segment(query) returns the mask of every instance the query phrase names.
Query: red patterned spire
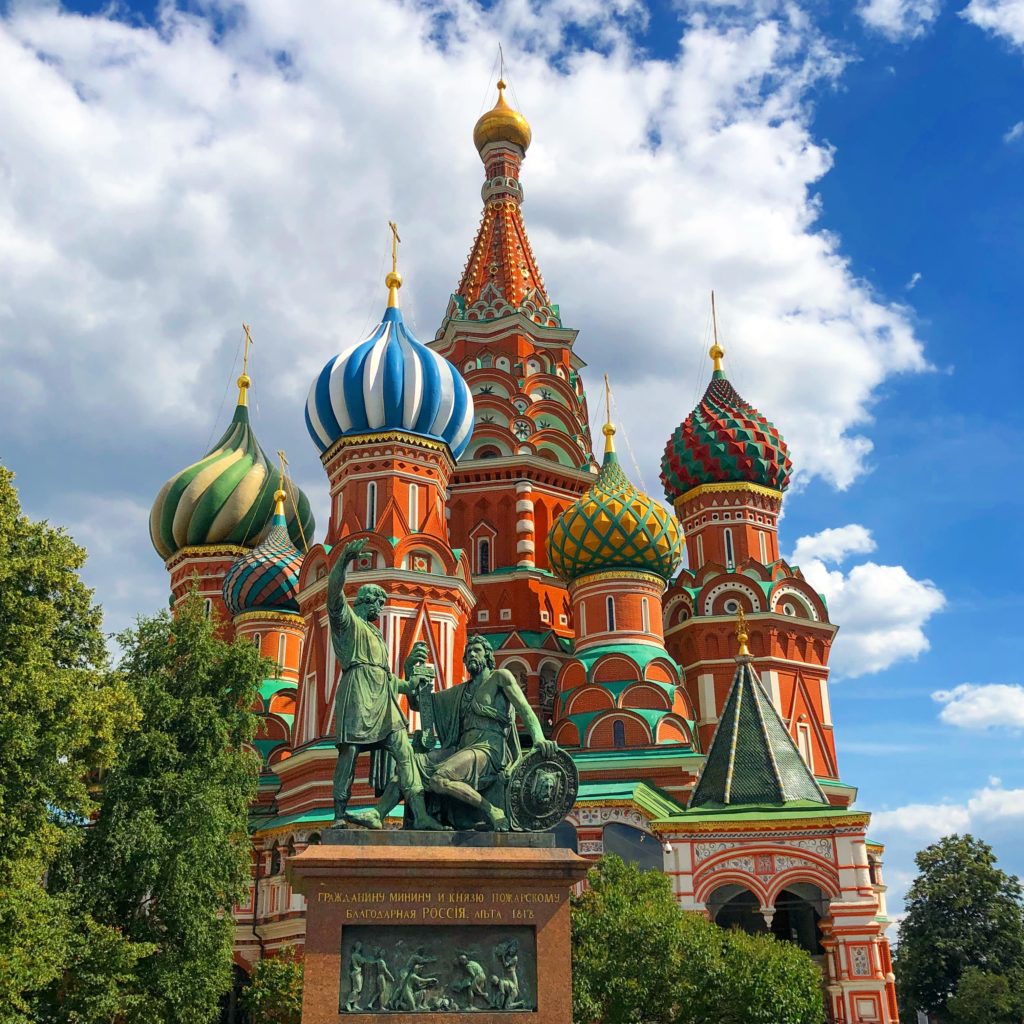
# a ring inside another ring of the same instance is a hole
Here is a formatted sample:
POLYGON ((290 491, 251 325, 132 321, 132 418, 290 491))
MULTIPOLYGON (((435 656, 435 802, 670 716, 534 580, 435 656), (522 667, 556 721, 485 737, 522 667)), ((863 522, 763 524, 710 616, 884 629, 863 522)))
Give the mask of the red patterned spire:
POLYGON ((530 138, 530 129, 522 115, 512 109, 504 99, 505 81, 498 81, 499 97, 496 106, 478 120, 473 137, 485 167, 485 180, 482 190, 484 208, 480 226, 448 314, 453 319, 490 320, 521 312, 534 322, 547 327, 561 327, 558 308, 551 303, 527 235, 521 212, 523 194, 519 173, 530 138))

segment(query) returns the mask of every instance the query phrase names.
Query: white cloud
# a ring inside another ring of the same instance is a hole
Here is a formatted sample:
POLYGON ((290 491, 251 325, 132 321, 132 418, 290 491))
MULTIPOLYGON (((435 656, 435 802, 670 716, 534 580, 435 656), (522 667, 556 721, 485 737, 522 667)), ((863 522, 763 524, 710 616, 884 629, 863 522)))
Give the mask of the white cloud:
POLYGON ((1024 830, 1024 788, 1006 789, 1001 786, 988 785, 976 791, 963 803, 947 802, 935 804, 911 804, 891 810, 874 812, 872 816, 872 830, 882 832, 900 832, 912 835, 923 843, 930 843, 948 834, 970 832, 984 837, 987 832, 1008 827, 1024 830))
MULTIPOLYGON (((90 487, 145 507, 166 477, 204 451, 228 383, 242 319, 254 324, 254 421, 265 448, 286 447, 299 484, 322 484, 323 475, 301 419, 304 394, 315 371, 380 315, 389 217, 402 227, 405 314, 421 337, 432 337, 464 262, 479 217, 482 168, 470 142, 472 124, 494 96, 487 79, 501 38, 518 102, 532 122, 535 139, 524 168, 527 224, 535 252, 566 325, 582 329, 577 345, 591 389, 607 369, 647 476, 654 479, 665 438, 690 409, 707 381, 707 294, 716 287, 729 377, 786 435, 801 479, 818 476, 843 489, 865 470, 874 395, 889 375, 927 368, 908 308, 881 297, 854 275, 835 235, 820 229, 817 183, 831 166, 832 151, 810 133, 810 105, 816 86, 841 74, 843 64, 796 5, 692 8, 673 61, 650 59, 628 34, 644 18, 640 4, 571 0, 537 6, 506 2, 485 11, 469 0, 346 5, 344 20, 332 1, 205 5, 211 17, 163 8, 159 29, 61 12, 53 5, 12 5, 0 24, 0 345, 0 434, 35 503, 69 502, 61 518, 81 522, 88 510, 72 496, 90 487), (33 468, 58 448, 72 483, 33 468), (582 49, 573 19, 601 49, 582 49)), ((98 555, 99 578, 146 570, 98 555)))
POLYGON ((791 560, 796 564, 801 565, 812 560, 839 564, 850 554, 863 554, 873 552, 876 548, 876 544, 869 530, 860 524, 849 524, 842 527, 825 529, 816 534, 799 538, 791 560))
POLYGON ((919 272, 914 272, 905 286, 907 291, 913 290, 921 280, 923 275, 919 272))
POLYGON ((1003 140, 1007 143, 1012 143, 1024 136, 1024 120, 1016 122, 1004 135, 1003 140))
POLYGON ((869 531, 857 523, 827 530, 797 540, 791 563, 800 567, 810 585, 827 597, 830 620, 841 625, 829 659, 834 671, 840 676, 853 677, 880 671, 903 659, 916 657, 930 647, 924 628, 930 618, 945 606, 945 597, 933 582, 913 578, 903 566, 878 564, 872 561, 856 564, 845 572, 841 566, 850 555, 871 553, 876 545, 869 531))
POLYGON ((922 37, 937 18, 941 5, 939 0, 865 0, 856 9, 858 14, 868 27, 877 31, 893 41, 922 37))
POLYGON ((967 729, 986 729, 992 727, 1002 727, 1014 729, 1024 728, 1024 687, 1019 684, 961 684, 952 689, 933 693, 932 698, 943 706, 939 718, 948 724, 967 729))
POLYGON ((967 7, 960 12, 962 16, 977 26, 1003 38, 1015 46, 1024 48, 1024 0, 971 0, 967 7))

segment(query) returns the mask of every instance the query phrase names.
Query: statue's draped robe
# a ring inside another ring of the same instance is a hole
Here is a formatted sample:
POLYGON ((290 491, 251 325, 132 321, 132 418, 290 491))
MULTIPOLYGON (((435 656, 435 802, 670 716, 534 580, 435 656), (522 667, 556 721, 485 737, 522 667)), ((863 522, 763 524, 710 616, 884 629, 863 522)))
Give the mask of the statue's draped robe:
POLYGON ((397 704, 397 679, 391 671, 387 648, 379 628, 355 615, 342 595, 336 605, 329 608, 332 640, 335 653, 343 671, 339 682, 336 703, 337 742, 364 745, 380 743, 392 732, 406 729, 406 722, 397 704))
POLYGON ((446 770, 446 762, 459 765, 461 770, 450 773, 479 791, 491 785, 513 758, 507 739, 513 723, 511 707, 502 689, 497 687, 493 697, 494 707, 483 706, 476 699, 480 687, 473 683, 465 683, 430 695, 433 722, 440 748, 417 756, 421 774, 426 778, 439 770, 446 770))

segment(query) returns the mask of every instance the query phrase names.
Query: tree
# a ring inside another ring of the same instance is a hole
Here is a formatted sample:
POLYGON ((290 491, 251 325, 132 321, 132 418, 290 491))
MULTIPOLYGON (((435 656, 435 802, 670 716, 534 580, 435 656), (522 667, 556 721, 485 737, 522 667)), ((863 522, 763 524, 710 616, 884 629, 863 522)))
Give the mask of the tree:
POLYGON ((1008 976, 992 974, 969 966, 960 978, 955 995, 950 998, 947 1004, 947 1014, 951 1024, 1020 1024, 1024 1017, 1024 972, 1014 971, 1008 976))
POLYGON ((302 1005, 303 981, 303 961, 294 947, 286 947, 277 956, 259 961, 253 969, 249 985, 243 992, 242 1005, 250 1012, 253 1024, 300 1024, 302 1005))
POLYGON ((125 1024, 159 1021, 169 1024, 208 1024, 231 980, 233 930, 232 907, 246 890, 250 875, 251 848, 246 831, 248 808, 258 781, 259 760, 248 746, 257 723, 252 708, 266 666, 253 644, 243 641, 228 643, 218 637, 215 624, 205 616, 201 600, 195 593, 184 602, 173 619, 167 612, 142 620, 118 638, 124 653, 119 668, 141 712, 140 726, 124 739, 116 761, 104 778, 96 823, 88 830, 78 863, 76 895, 98 923, 116 930, 131 942, 150 945, 153 952, 138 959, 131 973, 131 1001, 120 1012, 125 1024))
POLYGON ((112 762, 121 735, 138 719, 135 705, 119 676, 109 670, 100 609, 78 575, 87 555, 64 531, 23 515, 10 471, 0 465, 0 679, 4 683, 0 717, 0 1021, 27 1021, 31 993, 57 980, 87 925, 76 918, 73 905, 65 895, 49 891, 43 883, 46 874, 76 838, 95 805, 87 783, 91 774, 112 762))
POLYGON ((771 936, 749 936, 740 932, 727 932, 698 915, 679 911, 668 878, 659 872, 643 872, 613 856, 604 857, 588 874, 588 888, 572 902, 574 1020, 579 1024, 628 1024, 707 1024, 820 1024, 824 1017, 820 973, 806 953, 771 936))
POLYGON ((900 928, 895 968, 902 1013, 909 1017, 918 1009, 947 1019, 946 1008, 965 972, 972 967, 992 975, 1005 976, 1024 966, 1024 907, 1020 880, 996 868, 996 859, 988 845, 969 835, 953 835, 942 839, 916 855, 918 874, 908 893, 905 918, 900 928))

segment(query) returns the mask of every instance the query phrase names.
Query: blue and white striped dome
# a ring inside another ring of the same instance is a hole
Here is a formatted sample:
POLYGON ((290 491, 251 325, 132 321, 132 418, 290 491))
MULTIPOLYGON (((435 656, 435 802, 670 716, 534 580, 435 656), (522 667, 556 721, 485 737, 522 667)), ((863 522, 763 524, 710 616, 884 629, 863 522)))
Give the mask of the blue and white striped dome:
POLYGON ((391 430, 399 430, 445 442, 457 460, 468 444, 472 433, 474 409, 471 391, 456 368, 444 358, 427 348, 412 335, 396 305, 389 305, 381 322, 365 340, 356 344, 329 361, 311 386, 306 408, 306 424, 311 436, 322 453, 341 437, 391 430))

